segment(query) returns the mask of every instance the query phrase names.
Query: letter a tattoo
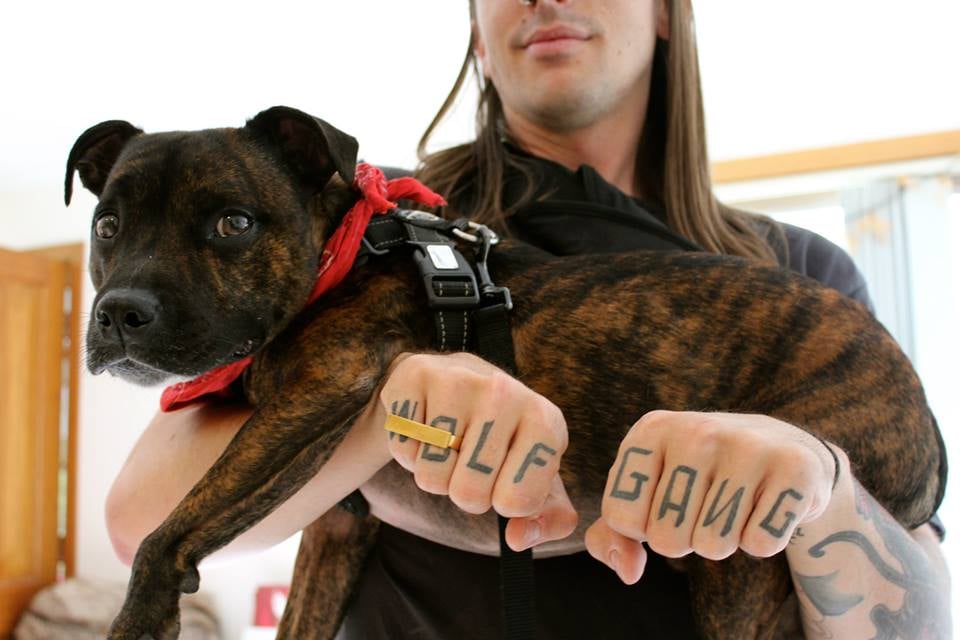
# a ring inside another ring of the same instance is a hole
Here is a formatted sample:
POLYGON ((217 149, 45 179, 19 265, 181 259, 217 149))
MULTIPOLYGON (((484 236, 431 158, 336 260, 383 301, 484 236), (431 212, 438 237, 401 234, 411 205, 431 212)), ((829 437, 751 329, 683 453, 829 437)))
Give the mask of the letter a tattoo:
POLYGON ((696 470, 684 465, 679 465, 673 471, 659 511, 658 520, 662 520, 665 516, 668 510, 674 510, 678 511, 678 516, 673 526, 679 527, 684 520, 693 484, 697 474, 696 470), (671 497, 676 479, 679 473, 683 473, 687 475, 687 480, 683 497, 680 503, 671 502, 671 497))

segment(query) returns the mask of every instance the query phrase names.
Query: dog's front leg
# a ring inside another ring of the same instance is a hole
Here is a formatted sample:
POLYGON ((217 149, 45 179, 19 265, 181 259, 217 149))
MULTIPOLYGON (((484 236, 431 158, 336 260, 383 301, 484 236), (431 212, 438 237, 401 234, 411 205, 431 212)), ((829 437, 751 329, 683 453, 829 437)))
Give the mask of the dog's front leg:
POLYGON ((379 520, 371 516, 355 515, 335 507, 304 530, 296 562, 290 594, 277 635, 278 639, 291 640, 306 638, 321 640, 334 638, 342 622, 347 604, 379 529, 379 520))
MULTIPOLYGON (((126 601, 109 634, 110 639, 173 638, 177 632, 179 593, 195 592, 200 584, 196 566, 200 559, 221 547, 264 517, 312 478, 342 440, 372 394, 374 382, 367 389, 339 389, 334 383, 311 389, 303 397, 313 398, 309 412, 305 412, 301 402, 291 402, 289 398, 258 408, 233 439, 219 459, 156 531, 149 535, 141 545, 134 560, 126 601)), ((378 373, 372 370, 366 378, 375 382, 378 373)))

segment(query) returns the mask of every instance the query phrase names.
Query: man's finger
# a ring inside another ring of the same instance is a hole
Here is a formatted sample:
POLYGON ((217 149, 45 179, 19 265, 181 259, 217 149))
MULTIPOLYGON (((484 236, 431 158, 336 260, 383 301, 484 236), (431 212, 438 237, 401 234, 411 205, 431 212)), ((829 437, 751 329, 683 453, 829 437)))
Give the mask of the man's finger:
POLYGON ((585 544, 588 552, 596 559, 613 569, 624 583, 628 585, 635 584, 641 577, 645 568, 647 554, 641 542, 625 536, 609 528, 602 518, 594 522, 587 530, 585 536, 585 544))
POLYGON ((544 542, 566 538, 575 531, 578 521, 578 515, 571 502, 559 474, 555 474, 549 493, 539 514, 535 516, 516 518, 511 518, 507 525, 506 534, 506 541, 511 548, 517 551, 529 548, 544 542))

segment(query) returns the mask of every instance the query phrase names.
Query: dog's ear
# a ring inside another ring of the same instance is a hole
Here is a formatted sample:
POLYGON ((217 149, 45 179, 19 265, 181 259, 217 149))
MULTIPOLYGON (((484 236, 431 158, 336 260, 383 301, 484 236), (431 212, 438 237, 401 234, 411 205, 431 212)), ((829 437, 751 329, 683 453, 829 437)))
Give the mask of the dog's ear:
POLYGON ((246 127, 250 130, 266 136, 271 143, 277 146, 296 175, 305 183, 319 190, 325 185, 336 171, 347 184, 353 184, 357 159, 358 145, 356 139, 337 129, 323 120, 289 107, 278 106, 263 111, 247 122, 246 127))
POLYGON ((134 136, 144 132, 126 121, 112 120, 100 123, 86 130, 75 142, 69 154, 67 163, 64 194, 65 202, 68 206, 72 196, 73 172, 78 171, 83 186, 99 197, 105 184, 107 176, 127 142, 134 136))

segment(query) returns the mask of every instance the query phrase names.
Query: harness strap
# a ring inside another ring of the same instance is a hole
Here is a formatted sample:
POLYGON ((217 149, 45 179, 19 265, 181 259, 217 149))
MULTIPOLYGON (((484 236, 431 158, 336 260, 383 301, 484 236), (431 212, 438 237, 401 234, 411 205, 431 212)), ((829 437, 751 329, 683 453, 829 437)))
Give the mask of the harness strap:
MULTIPOLYGON (((472 351, 512 375, 517 375, 509 312, 513 305, 508 290, 494 285, 487 270, 486 263, 494 235, 487 229, 481 228, 475 237, 463 235, 472 228, 466 220, 445 220, 429 214, 398 209, 369 223, 357 259, 366 260, 373 255, 383 255, 398 247, 414 246, 414 257, 424 281, 429 306, 434 313, 438 349, 442 351, 472 351), (478 284, 473 268, 456 248, 457 244, 447 234, 456 232, 477 242, 477 271, 481 279, 478 284)), ((508 640, 531 640, 535 634, 535 587, 532 549, 516 552, 506 544, 505 533, 508 519, 498 514, 500 542, 500 578, 504 637, 508 640)), ((353 512, 363 512, 362 496, 356 492, 340 503, 344 508, 353 512)))
MULTIPOLYGON (((535 637, 535 578, 532 549, 516 552, 506 544, 507 518, 498 514, 500 546, 500 579, 504 637, 508 640, 528 640, 535 637)), ((476 354, 512 375, 516 376, 516 367, 509 315, 509 302, 499 302, 476 310, 474 314, 477 340, 476 354)))

